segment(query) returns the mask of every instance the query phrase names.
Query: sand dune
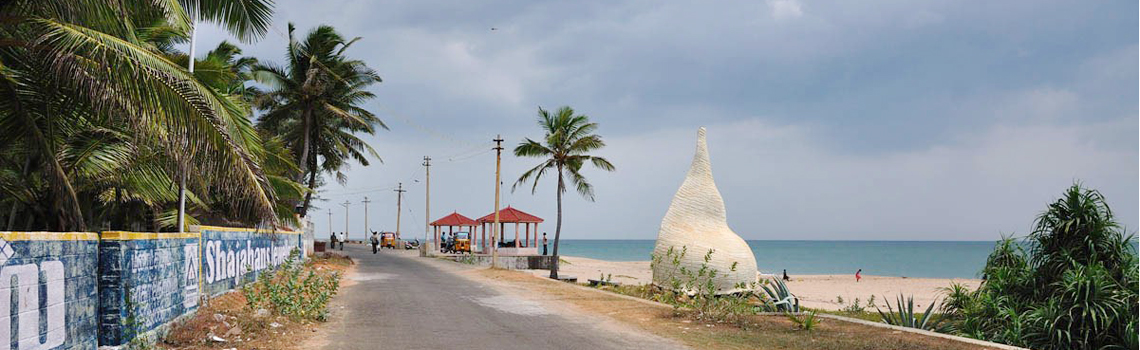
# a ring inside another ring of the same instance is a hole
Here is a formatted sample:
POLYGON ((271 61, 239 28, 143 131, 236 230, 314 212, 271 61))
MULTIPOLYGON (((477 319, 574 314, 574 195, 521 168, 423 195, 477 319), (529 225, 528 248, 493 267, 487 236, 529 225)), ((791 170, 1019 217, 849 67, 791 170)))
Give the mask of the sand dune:
MULTIPOLYGON (((939 289, 948 286, 954 282, 965 284, 972 289, 977 287, 982 280, 972 279, 909 278, 864 275, 860 282, 856 282, 853 275, 795 275, 787 287, 801 300, 801 305, 814 308, 835 310, 845 307, 837 302, 837 297, 842 297, 848 305, 856 298, 865 301, 875 294, 877 303, 885 310, 884 297, 893 300, 900 293, 914 296, 916 307, 924 308, 935 299, 941 299, 942 295, 939 289)), ((561 273, 577 276, 581 282, 607 274, 615 282, 638 284, 651 283, 652 274, 649 261, 623 262, 616 262, 576 257, 563 256, 562 259, 570 262, 561 265, 561 273)), ((544 270, 534 272, 541 274, 548 273, 544 270)))

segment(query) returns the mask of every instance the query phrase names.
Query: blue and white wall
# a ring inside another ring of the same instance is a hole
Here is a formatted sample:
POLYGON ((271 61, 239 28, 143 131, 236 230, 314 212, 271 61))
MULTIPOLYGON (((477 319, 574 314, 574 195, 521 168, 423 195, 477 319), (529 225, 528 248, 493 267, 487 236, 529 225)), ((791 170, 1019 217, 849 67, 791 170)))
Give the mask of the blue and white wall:
POLYGON ((268 231, 262 230, 202 226, 197 230, 201 233, 202 251, 202 276, 204 292, 211 297, 227 292, 255 279, 260 272, 274 267, 285 261, 293 250, 301 248, 301 235, 297 232, 268 231))
POLYGON ((0 281, 7 281, 0 285, 0 341, 7 339, 8 349, 94 349, 98 347, 97 332, 97 255, 99 236, 95 233, 59 232, 0 232, 0 281))
POLYGON ((99 248, 99 313, 100 317, 99 334, 100 345, 118 345, 128 342, 136 336, 156 329, 197 308, 199 296, 199 264, 200 258, 198 233, 166 233, 102 232, 99 248))
POLYGON ((128 232, 79 233, 71 232, 0 232, 0 281, 11 281, 0 285, 0 344, 8 338, 8 349, 93 349, 103 345, 122 345, 141 334, 160 331, 172 321, 196 311, 201 297, 223 294, 254 280, 260 272, 277 266, 287 259, 291 251, 301 247, 303 241, 300 233, 249 229, 200 226, 187 233, 150 233, 128 232))

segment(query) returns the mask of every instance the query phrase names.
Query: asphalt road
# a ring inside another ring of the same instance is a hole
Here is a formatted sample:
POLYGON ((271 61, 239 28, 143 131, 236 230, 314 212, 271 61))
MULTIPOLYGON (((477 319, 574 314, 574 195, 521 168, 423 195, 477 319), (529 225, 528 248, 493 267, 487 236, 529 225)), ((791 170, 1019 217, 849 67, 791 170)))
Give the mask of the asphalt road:
POLYGON ((391 251, 371 254, 370 248, 349 245, 344 250, 358 262, 355 274, 349 276, 356 284, 342 288, 332 305, 333 318, 325 327, 326 349, 647 349, 661 350, 680 348, 676 343, 635 330, 600 326, 596 316, 580 314, 560 308, 552 308, 527 296, 493 287, 485 282, 456 276, 456 271, 473 268, 465 265, 422 258, 403 256, 391 251))

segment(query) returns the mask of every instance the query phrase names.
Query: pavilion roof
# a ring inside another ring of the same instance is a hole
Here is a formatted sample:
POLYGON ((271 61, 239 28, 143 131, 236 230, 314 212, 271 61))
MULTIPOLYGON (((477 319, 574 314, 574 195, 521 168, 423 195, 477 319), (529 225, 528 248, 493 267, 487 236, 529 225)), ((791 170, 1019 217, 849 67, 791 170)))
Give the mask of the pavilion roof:
MULTIPOLYGON (((543 219, 514 208, 510 206, 499 210, 499 223, 540 223, 544 221, 543 219)), ((481 223, 494 223, 494 212, 476 220, 481 223)))
POLYGON ((430 223, 430 226, 475 226, 479 224, 476 221, 456 212, 452 213, 437 220, 430 223))

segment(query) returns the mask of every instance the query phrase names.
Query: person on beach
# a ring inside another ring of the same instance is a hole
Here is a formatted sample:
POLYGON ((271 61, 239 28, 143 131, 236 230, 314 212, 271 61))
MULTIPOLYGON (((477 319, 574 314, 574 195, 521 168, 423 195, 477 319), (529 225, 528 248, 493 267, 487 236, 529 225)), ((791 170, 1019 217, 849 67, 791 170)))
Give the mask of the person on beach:
POLYGON ((329 249, 331 250, 335 250, 336 248, 337 236, 335 232, 330 232, 330 238, 329 240, 330 244, 329 249))
POLYGON ((370 239, 373 251, 373 255, 377 253, 379 243, 380 243, 377 231, 373 231, 370 239))
POLYGON ((542 254, 543 256, 547 255, 547 235, 544 231, 542 241, 543 248, 543 252, 542 254))
POLYGON ((346 234, 345 232, 341 232, 338 239, 340 245, 340 249, 342 252, 344 248, 344 244, 347 238, 346 234))
POLYGON ((855 276, 857 284, 861 279, 861 269, 860 269, 856 272, 855 276))
POLYGON ((783 272, 783 280, 786 281, 790 281, 790 278, 787 273, 786 269, 784 269, 783 272))

